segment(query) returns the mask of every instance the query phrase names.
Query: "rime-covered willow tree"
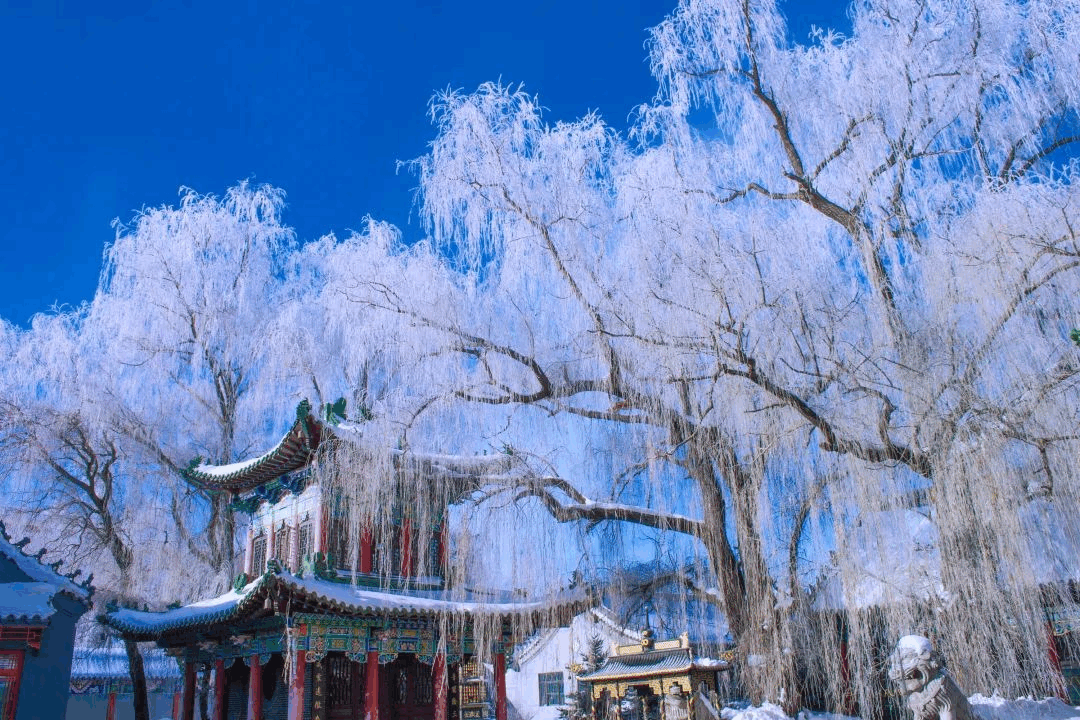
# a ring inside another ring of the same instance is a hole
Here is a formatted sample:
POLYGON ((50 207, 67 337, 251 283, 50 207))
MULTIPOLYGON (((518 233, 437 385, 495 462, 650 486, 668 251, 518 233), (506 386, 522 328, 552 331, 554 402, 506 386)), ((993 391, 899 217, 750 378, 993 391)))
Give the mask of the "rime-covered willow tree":
POLYGON ((876 671, 882 640, 919 630, 937 637, 963 686, 984 691, 1046 692, 1055 682, 1046 647, 1044 605, 1072 602, 1059 583, 1075 572, 1074 546, 1039 541, 1031 523, 1068 530, 1077 508, 1077 358, 1068 338, 1080 286, 1075 151, 1080 80, 1080 8, 1069 2, 866 2, 853 5, 851 38, 822 34, 806 46, 791 43, 776 4, 757 0, 686 0, 652 33, 651 59, 661 89, 625 141, 592 115, 574 123, 545 124, 532 98, 496 85, 438 97, 431 108, 439 135, 417 166, 431 243, 406 247, 383 230, 322 246, 328 322, 347 325, 383 352, 383 377, 395 380, 368 431, 409 451, 464 453, 500 448, 517 460, 508 471, 477 480, 472 499, 544 508, 558 521, 632 524, 691 536, 738 645, 753 696, 797 700, 802 676, 838 706, 850 681, 866 715, 880 710, 876 671), (857 523, 873 525, 914 497, 936 526, 940 588, 928 594, 897 592, 872 613, 850 592, 837 617, 807 603, 809 519, 819 516, 841 546, 857 523), (846 634, 851 673, 842 672, 839 647, 846 634))
POLYGON ((219 198, 186 190, 178 207, 146 209, 128 226, 118 225, 115 242, 107 249, 101 283, 88 312, 87 323, 110 339, 103 347, 111 368, 110 388, 124 436, 171 473, 175 489, 171 502, 173 521, 182 542, 226 582, 233 569, 237 525, 227 497, 190 483, 182 471, 196 455, 214 463, 227 463, 258 452, 268 443, 266 428, 280 421, 280 407, 296 399, 286 377, 290 375, 277 335, 279 309, 287 300, 286 262, 294 247, 293 233, 279 222, 285 195, 276 189, 242 183, 219 198))

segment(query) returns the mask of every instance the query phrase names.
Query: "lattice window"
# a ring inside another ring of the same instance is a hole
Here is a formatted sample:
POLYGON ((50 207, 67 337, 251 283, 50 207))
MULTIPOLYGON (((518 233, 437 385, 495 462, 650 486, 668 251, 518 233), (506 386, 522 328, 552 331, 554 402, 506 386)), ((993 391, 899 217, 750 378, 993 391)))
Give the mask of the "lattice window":
POLYGON ((260 575, 266 570, 267 550, 267 539, 265 535, 261 533, 254 538, 252 548, 252 564, 251 566, 253 575, 260 575))
POLYGON ((286 525, 282 524, 275 534, 274 547, 274 557, 280 562, 283 567, 291 567, 290 556, 290 530, 286 525))
POLYGON ((421 705, 428 705, 432 703, 434 698, 434 684, 432 674, 422 670, 417 673, 416 686, 416 691, 417 695, 416 702, 421 705))
POLYGON ((374 572, 386 575, 401 575, 402 554, 400 528, 396 525, 390 527, 387 532, 382 533, 380 540, 376 545, 374 550, 373 567, 374 572))
POLYGON ((301 563, 305 557, 311 556, 314 552, 314 541, 313 526, 310 521, 305 521, 299 526, 298 537, 298 557, 301 563))
POLYGON ((352 703, 352 671, 351 662, 347 656, 343 655, 332 654, 327 656, 327 671, 328 703, 330 707, 349 707, 352 703))
POLYGON ((14 718, 22 667, 23 651, 0 651, 0 719, 5 720, 13 720, 14 718))
POLYGON ((564 704, 564 695, 563 674, 560 672, 552 673, 541 673, 538 675, 539 691, 539 703, 541 706, 550 705, 560 705, 564 704))
POLYGON ((406 704, 408 700, 409 668, 401 668, 398 672, 396 680, 397 702, 400 705, 406 704))
POLYGON ((351 543, 352 536, 349 518, 341 514, 335 514, 331 520, 328 541, 334 567, 347 569, 354 567, 355 549, 351 543))

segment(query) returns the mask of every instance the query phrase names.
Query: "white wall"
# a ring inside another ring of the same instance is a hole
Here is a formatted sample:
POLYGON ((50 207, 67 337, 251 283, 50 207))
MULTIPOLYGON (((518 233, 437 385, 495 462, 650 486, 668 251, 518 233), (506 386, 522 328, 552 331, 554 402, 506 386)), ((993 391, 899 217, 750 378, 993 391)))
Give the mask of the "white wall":
POLYGON ((507 697, 524 720, 553 720, 559 716, 560 706, 539 706, 539 678, 540 673, 562 672, 565 698, 576 690, 576 681, 568 668, 571 664, 580 663, 588 652, 591 637, 596 636, 603 638, 605 655, 611 655, 613 644, 627 644, 640 642, 640 633, 620 628, 610 611, 598 607, 575 617, 569 626, 545 630, 533 641, 524 644, 515 650, 515 658, 518 671, 507 670, 507 697))

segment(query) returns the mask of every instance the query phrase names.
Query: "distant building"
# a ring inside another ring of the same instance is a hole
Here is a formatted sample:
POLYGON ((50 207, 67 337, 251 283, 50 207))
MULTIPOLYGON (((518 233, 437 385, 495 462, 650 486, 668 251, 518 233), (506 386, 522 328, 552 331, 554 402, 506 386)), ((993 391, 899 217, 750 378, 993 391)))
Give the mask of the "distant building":
POLYGON ((579 689, 575 672, 588 654, 594 638, 600 638, 605 655, 615 645, 640 642, 641 634, 623 627, 613 613, 602 605, 577 615, 566 627, 543 629, 515 649, 512 667, 507 673, 507 694, 512 707, 523 720, 554 720, 559 717, 561 709, 579 689))
POLYGON ((651 631, 645 630, 639 643, 615 646, 612 655, 595 671, 579 677, 579 681, 589 684, 593 706, 593 717, 600 720, 688 720, 692 717, 716 717, 719 701, 731 686, 733 651, 725 651, 721 657, 702 657, 697 654, 686 633, 676 639, 654 642, 651 631), (709 706, 710 712, 706 714, 695 713, 694 704, 709 706), (681 703, 683 714, 664 713, 664 708, 677 707, 681 703))
POLYGON ((43 551, 34 556, 25 555, 22 550, 29 542, 29 538, 13 543, 0 522, 0 720, 36 720, 65 717, 76 622, 90 608, 93 591, 88 578, 83 584, 75 583, 76 574, 64 576, 58 572, 60 563, 48 565, 41 562, 43 551))
MULTIPOLYGON (((134 717, 133 691, 126 651, 121 645, 96 648, 75 648, 71 670, 70 691, 67 707, 67 720, 127 720, 134 717)), ((152 719, 173 717, 178 707, 178 696, 182 674, 176 659, 168 656, 160 648, 141 651, 147 685, 148 707, 152 719)))

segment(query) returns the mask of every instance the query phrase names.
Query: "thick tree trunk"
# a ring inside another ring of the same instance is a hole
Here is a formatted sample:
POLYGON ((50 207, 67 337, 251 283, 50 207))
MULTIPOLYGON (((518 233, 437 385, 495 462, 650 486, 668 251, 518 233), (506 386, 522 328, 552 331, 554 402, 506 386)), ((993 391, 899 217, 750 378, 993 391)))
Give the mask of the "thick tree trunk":
POLYGON ((137 643, 131 640, 125 639, 124 643, 129 665, 129 672, 133 687, 134 716, 136 720, 150 720, 147 693, 147 688, 143 660, 137 643))
POLYGON ((763 469, 748 468, 738 457, 730 442, 717 432, 703 433, 699 430, 700 439, 690 442, 690 468, 702 497, 706 535, 702 538, 720 585, 725 613, 743 665, 742 677, 746 690, 755 704, 766 700, 783 704, 788 711, 797 711, 801 696, 796 669, 795 655, 787 617, 788 609, 779 604, 773 593, 774 583, 765 560, 758 521, 758 513, 764 475, 763 469), (727 532, 728 511, 722 489, 723 484, 729 488, 738 550, 737 556, 727 532))
POLYGON ((210 685, 211 666, 207 666, 201 674, 199 686, 199 696, 198 694, 199 709, 201 720, 209 720, 209 713, 208 700, 210 685))

